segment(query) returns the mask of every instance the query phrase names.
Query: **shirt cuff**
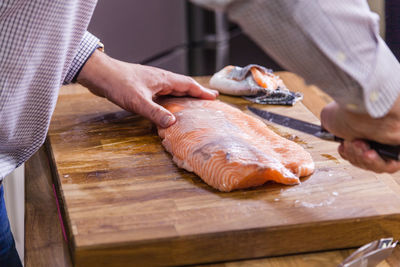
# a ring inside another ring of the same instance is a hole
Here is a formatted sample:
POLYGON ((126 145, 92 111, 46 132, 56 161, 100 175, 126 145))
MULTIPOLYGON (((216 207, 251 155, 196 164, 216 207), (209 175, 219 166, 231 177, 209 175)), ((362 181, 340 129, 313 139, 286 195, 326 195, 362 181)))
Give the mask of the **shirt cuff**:
POLYGON ((364 86, 364 102, 367 110, 370 115, 375 118, 382 117, 390 110, 400 93, 400 65, 397 60, 384 41, 379 37, 378 42, 375 67, 371 75, 369 80, 364 86))
POLYGON ((76 81, 76 79, 84 65, 89 58, 98 46, 99 40, 99 39, 90 33, 86 31, 80 43, 78 51, 73 60, 66 76, 63 83, 65 85, 76 81))

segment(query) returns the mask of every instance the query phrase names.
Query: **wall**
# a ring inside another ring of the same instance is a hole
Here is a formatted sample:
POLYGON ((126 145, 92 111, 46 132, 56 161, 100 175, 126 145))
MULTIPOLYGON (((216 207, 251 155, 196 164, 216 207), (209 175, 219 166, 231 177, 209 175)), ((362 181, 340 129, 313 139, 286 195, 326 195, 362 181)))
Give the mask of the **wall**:
POLYGON ((23 264, 24 261, 24 240, 25 230, 24 226, 25 204, 25 192, 24 169, 24 164, 23 164, 12 172, 12 173, 5 177, 3 185, 4 187, 5 202, 8 215, 11 227, 12 232, 15 240, 17 250, 23 264))

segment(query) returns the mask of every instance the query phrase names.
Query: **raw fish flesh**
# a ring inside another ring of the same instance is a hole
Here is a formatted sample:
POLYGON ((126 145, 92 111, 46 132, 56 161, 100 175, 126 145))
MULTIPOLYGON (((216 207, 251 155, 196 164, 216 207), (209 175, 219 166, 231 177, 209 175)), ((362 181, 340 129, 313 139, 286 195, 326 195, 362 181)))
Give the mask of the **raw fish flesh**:
POLYGON ((218 100, 205 100, 190 98, 165 98, 159 102, 176 116, 176 123, 168 128, 159 128, 158 133, 166 150, 173 156, 173 160, 178 166, 196 174, 205 182, 218 190, 228 192, 233 190, 258 186, 270 181, 291 185, 300 183, 299 177, 308 176, 314 171, 314 163, 309 153, 302 147, 294 142, 280 136, 268 128, 266 124, 259 119, 246 114, 240 110, 218 100))

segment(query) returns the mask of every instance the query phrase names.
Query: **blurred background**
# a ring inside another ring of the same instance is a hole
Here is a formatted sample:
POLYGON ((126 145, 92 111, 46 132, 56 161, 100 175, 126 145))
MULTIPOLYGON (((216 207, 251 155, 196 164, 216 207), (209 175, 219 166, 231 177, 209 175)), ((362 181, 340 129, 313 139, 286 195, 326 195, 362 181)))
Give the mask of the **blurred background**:
MULTIPOLYGON (((106 52, 110 55, 121 60, 155 66, 179 73, 193 76, 204 75, 210 75, 228 64, 243 66, 252 63, 263 65, 276 71, 283 69, 270 58, 252 41, 246 36, 238 26, 228 21, 224 14, 209 11, 192 4, 186 0, 129 0, 115 0, 111 1, 99 0, 88 30, 99 37, 106 46, 106 52)), ((369 3, 372 9, 384 18, 384 1, 380 0, 370 0, 369 3)), ((381 19, 381 33, 383 37, 385 33, 384 19, 381 19)))
POLYGON ((116 0, 110 1, 100 0, 96 8, 88 30, 101 39, 105 45, 106 51, 111 56, 125 61, 151 65, 188 75, 209 75, 220 69, 227 64, 244 65, 255 63, 265 65, 276 70, 282 69, 273 61, 256 45, 250 39, 244 35, 238 26, 229 22, 224 14, 209 11, 192 4, 185 0, 150 0, 146 1, 138 0, 116 0))

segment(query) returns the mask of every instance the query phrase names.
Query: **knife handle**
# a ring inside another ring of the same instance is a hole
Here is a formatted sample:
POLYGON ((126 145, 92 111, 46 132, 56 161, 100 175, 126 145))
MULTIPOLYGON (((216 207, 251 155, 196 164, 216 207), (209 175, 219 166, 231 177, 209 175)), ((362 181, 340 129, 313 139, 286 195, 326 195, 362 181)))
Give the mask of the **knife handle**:
POLYGON ((397 146, 383 144, 373 141, 368 141, 369 146, 377 152, 382 158, 387 159, 391 159, 399 161, 400 160, 399 155, 400 157, 400 145, 395 145, 397 146))
MULTIPOLYGON (((383 144, 373 141, 367 140, 363 140, 369 144, 370 148, 376 151, 383 159, 387 160, 391 159, 393 160, 400 161, 400 145, 389 145, 383 144)), ((341 142, 345 140, 339 137, 335 136, 334 135, 334 140, 338 142, 341 142)))

